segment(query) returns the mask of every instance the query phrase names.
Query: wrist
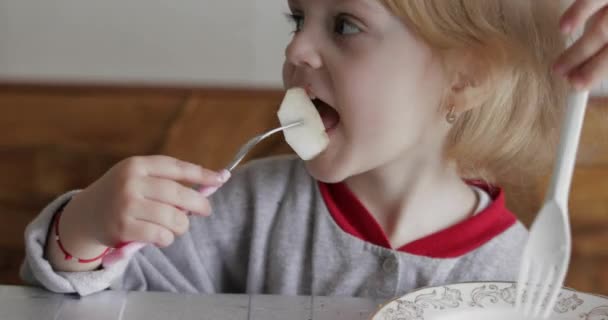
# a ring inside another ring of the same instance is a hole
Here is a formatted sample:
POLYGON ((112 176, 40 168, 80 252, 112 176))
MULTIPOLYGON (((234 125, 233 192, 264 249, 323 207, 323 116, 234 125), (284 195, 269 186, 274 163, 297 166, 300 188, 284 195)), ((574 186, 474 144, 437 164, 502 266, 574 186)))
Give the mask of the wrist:
POLYGON ((65 260, 71 260, 80 263, 91 263, 100 260, 111 251, 111 248, 103 245, 90 237, 90 235, 81 230, 87 230, 78 223, 74 212, 66 210, 73 203, 71 199, 58 208, 54 216, 51 230, 52 234, 51 240, 55 241, 65 260))

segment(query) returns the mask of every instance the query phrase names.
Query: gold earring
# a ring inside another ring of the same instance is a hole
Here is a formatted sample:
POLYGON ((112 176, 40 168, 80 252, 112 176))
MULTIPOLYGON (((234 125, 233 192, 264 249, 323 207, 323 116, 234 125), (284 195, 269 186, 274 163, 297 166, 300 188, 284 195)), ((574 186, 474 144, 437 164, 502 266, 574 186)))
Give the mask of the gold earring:
POLYGON ((452 105, 446 117, 446 119, 449 124, 453 124, 456 122, 457 118, 457 116, 455 110, 455 105, 452 105))

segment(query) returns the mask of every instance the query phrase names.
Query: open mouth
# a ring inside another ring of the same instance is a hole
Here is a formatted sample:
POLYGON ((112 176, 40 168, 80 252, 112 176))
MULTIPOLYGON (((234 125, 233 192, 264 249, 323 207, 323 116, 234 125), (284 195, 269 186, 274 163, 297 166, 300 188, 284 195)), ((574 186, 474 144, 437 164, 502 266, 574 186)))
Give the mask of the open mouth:
POLYGON ((328 132, 336 128, 340 122, 340 116, 338 112, 332 107, 322 100, 318 98, 314 98, 312 101, 318 111, 327 132, 328 132))

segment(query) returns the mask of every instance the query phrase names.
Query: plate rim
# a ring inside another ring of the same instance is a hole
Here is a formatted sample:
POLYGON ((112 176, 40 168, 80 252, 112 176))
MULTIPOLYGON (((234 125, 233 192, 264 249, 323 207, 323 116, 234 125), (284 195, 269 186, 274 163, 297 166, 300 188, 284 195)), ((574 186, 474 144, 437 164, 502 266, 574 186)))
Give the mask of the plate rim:
MULTIPOLYGON (((406 296, 425 290, 433 288, 447 287, 459 285, 476 284, 516 284, 516 281, 491 281, 487 280, 485 281, 467 281, 448 284, 442 285, 431 285, 417 288, 402 295, 394 298, 379 306, 375 312, 371 316, 368 320, 373 320, 376 315, 387 306, 400 299, 406 296)), ((589 293, 582 291, 578 291, 572 288, 568 287, 562 287, 562 290, 575 293, 583 294, 596 297, 602 299, 608 300, 608 296, 605 296, 601 294, 589 293)))

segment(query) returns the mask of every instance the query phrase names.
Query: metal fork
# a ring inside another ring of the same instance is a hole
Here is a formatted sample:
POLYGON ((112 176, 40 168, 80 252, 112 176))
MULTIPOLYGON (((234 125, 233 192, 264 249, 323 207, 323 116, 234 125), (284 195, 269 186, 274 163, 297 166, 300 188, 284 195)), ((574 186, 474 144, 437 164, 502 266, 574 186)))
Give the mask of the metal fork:
POLYGON ((589 95, 588 91, 569 94, 567 110, 561 132, 560 143, 549 189, 543 206, 537 215, 531 227, 528 240, 522 258, 517 286, 516 309, 522 313, 525 318, 547 318, 553 309, 560 291, 563 285, 569 263, 571 250, 571 241, 570 224, 568 214, 568 198, 576 157, 578 145, 589 95), (526 297, 524 302, 524 291, 526 297))
MULTIPOLYGON (((302 121, 297 121, 287 125, 276 128, 256 136, 247 141, 244 145, 242 145, 234 157, 225 168, 226 171, 232 172, 251 150, 258 144, 265 139, 271 136, 276 133, 281 132, 285 130, 302 124, 302 121)), ((213 194, 218 189, 214 187, 204 187, 197 185, 193 187, 200 192, 205 196, 209 196, 213 194)))
POLYGON ((302 124, 302 121, 298 121, 266 132, 262 134, 256 136, 252 138, 246 143, 242 146, 234 157, 232 161, 224 168, 229 171, 233 171, 238 165, 245 157, 248 153, 254 147, 263 140, 274 134, 285 130, 302 124))

